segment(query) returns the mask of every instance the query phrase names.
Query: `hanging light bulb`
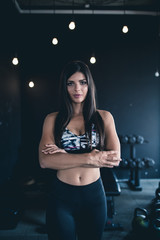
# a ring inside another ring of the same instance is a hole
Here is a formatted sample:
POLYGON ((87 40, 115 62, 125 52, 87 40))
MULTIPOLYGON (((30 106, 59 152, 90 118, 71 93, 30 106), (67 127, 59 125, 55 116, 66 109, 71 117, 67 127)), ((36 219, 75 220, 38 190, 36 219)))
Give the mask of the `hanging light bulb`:
POLYGON ((96 63, 96 59, 93 55, 90 59, 90 63, 92 63, 92 64, 96 63))
POLYGON ((34 87, 34 82, 32 81, 29 82, 29 87, 32 88, 34 87))
POLYGON ((75 22, 73 21, 72 20, 69 24, 69 28, 70 30, 74 30, 76 26, 75 27, 75 22))
MULTIPOLYGON (((128 33, 129 30, 127 25, 124 25, 122 28, 122 32, 124 33, 128 33)), ((124 19, 126 14, 125 0, 123 0, 124 14, 124 19)))
POLYGON ((159 77, 160 75, 158 70, 156 70, 155 75, 155 77, 159 77))
MULTIPOLYGON (((55 0, 53 0, 53 14, 54 20, 56 23, 55 16, 55 8, 56 8, 55 4, 55 0)), ((58 40, 57 37, 53 37, 52 42, 53 45, 57 45, 58 44, 58 40)))
POLYGON ((18 65, 19 62, 17 57, 14 57, 12 60, 12 64, 14 65, 18 65))
POLYGON ((74 30, 76 26, 74 19, 74 0, 72 0, 72 20, 69 24, 68 26, 70 30, 74 30))
POLYGON ((58 40, 55 36, 52 40, 52 44, 55 45, 57 45, 58 44, 58 40))
POLYGON ((123 26, 122 31, 123 33, 127 33, 129 31, 128 26, 124 25, 126 26, 123 26))

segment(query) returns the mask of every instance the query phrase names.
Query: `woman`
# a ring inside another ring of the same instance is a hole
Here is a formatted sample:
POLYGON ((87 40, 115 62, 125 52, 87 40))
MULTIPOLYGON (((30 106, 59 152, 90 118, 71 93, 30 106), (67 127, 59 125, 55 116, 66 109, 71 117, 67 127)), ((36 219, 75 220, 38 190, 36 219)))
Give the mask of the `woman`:
POLYGON ((61 96, 59 112, 55 112, 46 116, 44 123, 42 136, 39 147, 39 156, 40 166, 43 168, 56 169, 57 173, 49 197, 47 209, 46 220, 48 234, 49 240, 75 240, 77 236, 79 240, 101 240, 106 220, 107 209, 106 208, 106 199, 100 175, 100 168, 105 167, 111 168, 119 165, 120 160, 120 146, 115 127, 114 121, 112 115, 106 111, 96 109, 95 94, 95 88, 91 73, 87 65, 80 61, 73 61, 66 65, 62 73, 60 86, 61 96))

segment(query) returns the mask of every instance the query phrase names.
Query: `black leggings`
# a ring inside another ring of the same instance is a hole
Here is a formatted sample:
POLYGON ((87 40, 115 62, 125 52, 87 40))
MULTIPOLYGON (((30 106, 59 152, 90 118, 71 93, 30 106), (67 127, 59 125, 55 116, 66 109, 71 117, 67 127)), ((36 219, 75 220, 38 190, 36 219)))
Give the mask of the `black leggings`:
POLYGON ((49 196, 46 217, 46 221, 48 236, 49 240, 86 240, 101 240, 102 238, 104 227, 106 222, 107 214, 106 198, 101 178, 94 182, 90 184, 82 186, 77 186, 68 184, 61 181, 56 177, 54 183, 52 187, 52 191, 49 196))

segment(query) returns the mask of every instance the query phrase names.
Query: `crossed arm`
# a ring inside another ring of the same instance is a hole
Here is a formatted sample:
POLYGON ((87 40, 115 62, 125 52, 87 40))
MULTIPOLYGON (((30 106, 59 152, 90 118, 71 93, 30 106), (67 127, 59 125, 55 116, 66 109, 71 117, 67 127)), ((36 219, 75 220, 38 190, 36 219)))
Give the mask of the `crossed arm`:
POLYGON ((108 112, 102 110, 101 115, 104 121, 105 132, 107 139, 107 145, 106 147, 107 151, 100 151, 95 149, 89 153, 77 154, 70 154, 61 149, 56 146, 53 134, 54 130, 54 124, 56 117, 57 113, 48 114, 44 122, 42 136, 39 146, 39 158, 40 166, 43 168, 57 169, 56 170, 73 168, 80 167, 85 167, 96 168, 107 167, 111 168, 115 166, 118 166, 120 161, 121 161, 120 156, 120 145, 118 137, 116 131, 113 116, 108 112))

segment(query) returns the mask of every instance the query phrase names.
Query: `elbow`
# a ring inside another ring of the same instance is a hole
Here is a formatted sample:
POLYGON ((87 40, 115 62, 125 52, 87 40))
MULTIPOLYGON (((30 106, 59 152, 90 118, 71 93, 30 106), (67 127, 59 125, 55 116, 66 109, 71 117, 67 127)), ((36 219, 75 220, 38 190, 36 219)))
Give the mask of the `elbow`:
POLYGON ((43 159, 40 155, 39 159, 39 163, 41 168, 44 169, 46 168, 46 163, 45 159, 43 159))
POLYGON ((40 167, 43 169, 47 168, 46 167, 43 160, 42 162, 41 160, 40 165, 40 167))

